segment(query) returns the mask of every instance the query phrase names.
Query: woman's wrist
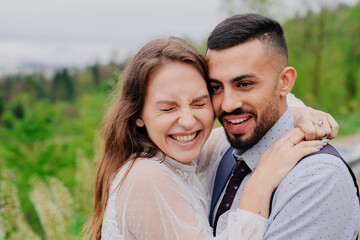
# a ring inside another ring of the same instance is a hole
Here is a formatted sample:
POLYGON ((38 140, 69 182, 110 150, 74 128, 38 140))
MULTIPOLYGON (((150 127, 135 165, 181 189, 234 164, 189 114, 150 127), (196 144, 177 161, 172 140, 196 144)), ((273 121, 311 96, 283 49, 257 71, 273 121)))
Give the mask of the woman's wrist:
POLYGON ((245 186, 249 188, 260 192, 263 194, 272 194, 272 192, 276 189, 277 185, 276 183, 272 184, 273 177, 269 174, 269 171, 266 171, 262 172, 259 167, 259 169, 256 169, 255 171, 247 182, 245 186))
POLYGON ((268 218, 269 214, 269 204, 271 196, 271 194, 266 193, 252 189, 245 189, 242 197, 240 201, 239 208, 266 218, 268 218))
POLYGON ((269 187, 265 186, 268 185, 263 183, 258 183, 255 178, 253 179, 248 179, 250 180, 246 183, 242 197, 240 201, 239 208, 256 214, 266 218, 268 218, 269 212, 269 205, 271 196, 273 191, 269 187))
POLYGON ((249 195, 254 198, 267 198, 271 197, 272 194, 275 189, 276 188, 271 187, 266 183, 265 183, 262 181, 256 181, 257 179, 253 178, 255 179, 249 179, 249 180, 246 184, 244 190, 244 192, 248 192, 249 195))

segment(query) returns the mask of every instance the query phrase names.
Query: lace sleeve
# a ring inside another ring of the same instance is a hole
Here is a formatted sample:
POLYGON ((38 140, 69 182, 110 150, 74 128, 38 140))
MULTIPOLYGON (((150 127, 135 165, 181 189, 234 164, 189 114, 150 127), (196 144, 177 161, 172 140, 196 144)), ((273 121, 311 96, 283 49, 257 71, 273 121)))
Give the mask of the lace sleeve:
POLYGON ((202 150, 200 156, 196 159, 197 169, 197 173, 200 173, 206 171, 208 166, 211 164, 212 159, 216 159, 217 155, 221 155, 221 153, 216 154, 219 150, 219 143, 221 139, 226 141, 223 127, 218 127, 220 128, 213 129, 202 150))
POLYGON ((306 107, 306 106, 301 100, 297 98, 291 93, 290 92, 287 96, 287 103, 289 107, 306 107))
POLYGON ((240 209, 233 209, 224 214, 220 216, 217 229, 217 233, 221 233, 217 237, 220 239, 231 239, 254 240, 258 240, 263 239, 267 228, 268 219, 247 211, 240 209))
POLYGON ((211 228, 208 223, 207 213, 201 210, 202 206, 197 204, 194 200, 197 196, 190 195, 166 168, 155 162, 149 161, 144 161, 140 164, 135 164, 118 192, 116 201, 117 221, 120 228, 121 235, 126 239, 144 239, 148 240, 163 239, 180 239, 184 240, 203 239, 220 239, 261 240, 264 232, 262 227, 257 230, 258 224, 251 224, 260 220, 250 215, 246 212, 241 210, 232 212, 227 218, 231 222, 219 236, 213 238, 211 228), (263 234, 252 235, 245 234, 248 232, 258 232, 263 230, 263 234))

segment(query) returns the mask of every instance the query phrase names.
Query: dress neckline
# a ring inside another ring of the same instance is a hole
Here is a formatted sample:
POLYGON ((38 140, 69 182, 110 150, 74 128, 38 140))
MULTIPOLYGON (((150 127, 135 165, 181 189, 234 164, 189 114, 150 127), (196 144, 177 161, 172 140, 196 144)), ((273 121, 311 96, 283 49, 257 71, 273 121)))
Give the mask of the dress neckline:
POLYGON ((190 165, 187 165, 180 162, 166 155, 164 159, 164 153, 158 153, 154 159, 162 164, 165 164, 171 170, 179 177, 184 181, 187 182, 195 175, 197 165, 192 161, 190 165))

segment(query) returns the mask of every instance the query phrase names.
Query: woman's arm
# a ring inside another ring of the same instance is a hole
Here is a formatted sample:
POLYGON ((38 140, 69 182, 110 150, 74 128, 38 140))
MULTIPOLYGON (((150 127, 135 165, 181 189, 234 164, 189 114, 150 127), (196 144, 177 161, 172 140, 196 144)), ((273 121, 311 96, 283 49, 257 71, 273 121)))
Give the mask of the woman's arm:
POLYGON ((261 156, 259 163, 254 172, 245 186, 244 192, 240 201, 239 208, 249 211, 264 217, 268 219, 269 211, 270 199, 273 192, 283 179, 302 157, 320 150, 318 146, 323 146, 327 144, 320 141, 321 140, 309 141, 304 141, 305 135, 299 128, 296 128, 291 130, 286 134, 261 156))

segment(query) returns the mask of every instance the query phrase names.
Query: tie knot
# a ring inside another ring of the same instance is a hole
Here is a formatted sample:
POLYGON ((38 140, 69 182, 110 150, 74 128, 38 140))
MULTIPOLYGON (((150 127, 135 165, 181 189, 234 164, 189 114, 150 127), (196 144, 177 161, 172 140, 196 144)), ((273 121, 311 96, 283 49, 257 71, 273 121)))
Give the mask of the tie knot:
POLYGON ((240 159, 236 159, 236 162, 233 168, 232 173, 234 175, 239 175, 237 174, 246 175, 251 172, 251 170, 245 162, 244 160, 240 159))

